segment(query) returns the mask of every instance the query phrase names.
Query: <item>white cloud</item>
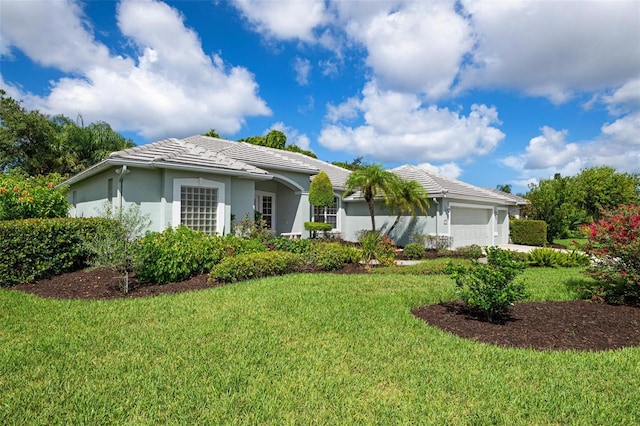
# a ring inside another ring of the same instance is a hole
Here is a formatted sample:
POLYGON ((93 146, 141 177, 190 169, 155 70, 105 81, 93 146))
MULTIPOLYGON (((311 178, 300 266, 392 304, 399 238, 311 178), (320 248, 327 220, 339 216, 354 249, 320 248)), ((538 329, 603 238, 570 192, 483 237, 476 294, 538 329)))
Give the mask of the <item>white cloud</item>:
POLYGON ((422 162, 456 160, 491 153, 505 135, 493 125, 500 124, 496 108, 483 105, 473 105, 468 116, 447 109, 434 106, 424 106, 417 96, 397 92, 380 90, 373 81, 365 86, 361 99, 351 98, 341 105, 328 107, 327 118, 332 122, 325 125, 319 138, 319 143, 332 150, 340 150, 382 161, 404 161, 408 158, 422 162), (353 128, 340 121, 346 118, 351 119, 362 116, 364 123, 353 128))
POLYGON ((309 84, 309 76, 311 69, 311 64, 309 60, 304 58, 296 57, 293 63, 293 67, 296 74, 296 81, 299 85, 304 86, 309 84))
POLYGON ((456 179, 462 174, 462 170, 457 164, 453 162, 443 164, 439 165, 435 165, 430 163, 422 163, 417 165, 417 167, 422 168, 428 171, 438 174, 450 177, 456 179))
POLYGON ((601 134, 591 140, 580 143, 566 142, 568 132, 564 130, 559 131, 546 126, 541 129, 542 135, 531 138, 525 153, 501 159, 502 164, 518 171, 522 180, 528 180, 553 176, 556 172, 566 176, 578 174, 584 168, 606 165, 621 171, 636 173, 640 172, 640 140, 638 136, 640 132, 640 112, 636 112, 620 118, 610 124, 606 124, 601 127, 601 134))
POLYGON ((298 39, 309 42, 314 41, 314 29, 328 21, 324 0, 307 0, 303 1, 289 0, 270 1, 258 0, 234 0, 235 6, 256 29, 260 33, 268 37, 284 40, 293 39, 298 39))
POLYGON ((609 111, 613 114, 618 115, 631 110, 640 108, 640 78, 636 78, 628 81, 620 87, 618 88, 610 95, 603 97, 603 101, 608 107, 609 111))
MULTIPOLYGON (((125 58, 108 55, 104 46, 95 42, 93 37, 81 23, 82 17, 77 7, 70 7, 71 16, 64 15, 65 26, 57 29, 58 33, 53 35, 36 26, 23 24, 32 22, 38 23, 41 15, 56 16, 60 13, 60 2, 9 2, 19 4, 20 19, 25 28, 8 39, 14 47, 21 49, 35 62, 48 64, 63 70, 77 70, 79 75, 71 75, 52 82, 50 94, 44 97, 22 96, 30 107, 54 114, 61 113, 73 117, 80 112, 86 121, 105 120, 119 131, 134 131, 149 139, 171 136, 180 137, 215 128, 220 132, 233 134, 241 128, 246 116, 270 115, 271 111, 257 93, 258 88, 253 75, 242 67, 229 67, 220 56, 209 57, 203 51, 197 33, 184 26, 183 18, 179 12, 165 4, 155 1, 124 1, 119 4, 117 18, 120 31, 139 52, 138 58, 125 58), (72 39, 81 52, 67 55, 65 49, 56 54, 44 50, 56 51, 57 43, 72 39), (48 50, 28 47, 39 43, 49 45, 48 50), (97 51, 98 60, 86 58, 97 51), (56 39, 56 45, 47 44, 51 38, 56 39)), ((7 29, 2 28, 3 39, 7 29)))
POLYGON ((305 150, 310 150, 310 140, 306 134, 300 132, 295 128, 286 125, 282 122, 276 122, 264 133, 267 133, 271 130, 278 130, 284 133, 287 137, 287 144, 294 144, 305 150))
POLYGON ((2 1, 2 19, 0 27, 0 55, 10 55, 13 48, 19 49, 40 65, 53 67, 66 72, 82 72, 98 66, 119 68, 129 65, 126 60, 116 57, 111 57, 106 46, 96 42, 84 17, 80 4, 73 0, 43 2, 23 1, 2 1))
POLYGON ((555 102, 563 102, 570 98, 578 91, 600 90, 619 85, 638 74, 640 59, 637 42, 640 38, 640 2, 623 0, 619 1, 504 1, 500 2, 490 1, 464 0, 462 4, 469 14, 477 39, 477 45, 472 54, 473 65, 466 69, 462 78, 462 87, 508 87, 518 89, 535 96, 545 96, 555 102))
POLYGON ((366 20, 352 20, 347 25, 347 31, 352 38, 361 42, 367 49, 367 63, 372 69, 379 83, 394 90, 424 93, 433 99, 447 95, 457 74, 464 55, 473 45, 469 24, 455 10, 455 1, 444 2, 409 2, 391 10, 383 10, 366 20))

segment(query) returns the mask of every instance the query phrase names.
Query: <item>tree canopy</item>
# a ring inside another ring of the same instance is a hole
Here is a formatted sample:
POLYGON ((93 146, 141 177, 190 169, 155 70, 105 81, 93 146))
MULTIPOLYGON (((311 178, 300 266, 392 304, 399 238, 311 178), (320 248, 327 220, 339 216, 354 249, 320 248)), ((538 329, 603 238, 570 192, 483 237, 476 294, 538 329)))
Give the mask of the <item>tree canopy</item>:
POLYGON ((334 161, 332 164, 352 171, 366 166, 363 162, 363 158, 364 157, 360 156, 355 158, 350 162, 334 161))
POLYGON ((287 145, 287 138, 285 134, 278 130, 272 130, 264 136, 251 136, 239 139, 238 142, 244 142, 256 145, 269 147, 271 148, 300 153, 316 159, 317 157, 311 150, 305 150, 294 144, 287 145))
POLYGON ((314 177, 310 184, 309 193, 309 201, 313 206, 330 207, 333 205, 334 197, 333 190, 333 186, 327 173, 322 171, 314 177))
POLYGON ((614 209, 623 204, 638 204, 640 200, 640 175, 635 174, 621 173, 610 167, 603 166, 584 169, 577 176, 563 177, 558 173, 551 179, 543 179, 537 184, 530 185, 529 190, 525 196, 531 203, 523 209, 523 215, 532 219, 544 220, 547 224, 547 238, 549 242, 558 237, 562 238, 570 236, 579 230, 580 225, 589 223, 600 218, 602 210, 609 210, 614 209))
POLYGON ((375 209, 374 205, 376 196, 381 197, 387 200, 392 196, 394 189, 398 186, 399 178, 395 174, 383 169, 383 166, 379 164, 372 164, 355 170, 350 175, 345 184, 346 194, 359 190, 362 194, 368 206, 370 214, 372 227, 372 231, 376 231, 375 218, 375 209))
POLYGON ((105 158, 111 152, 135 146, 133 142, 112 129, 109 124, 99 121, 85 126, 80 116, 76 122, 62 115, 50 117, 36 110, 29 111, 17 101, 7 96, 5 91, 0 90, 0 171, 18 171, 32 176, 56 173, 67 175, 76 173, 105 158))
POLYGON ((401 218, 402 214, 409 213, 415 218, 418 210, 424 214, 428 210, 429 204, 428 193, 420 183, 416 181, 411 181, 399 179, 396 184, 392 189, 392 193, 387 202, 391 210, 397 213, 396 219, 387 232, 388 235, 395 229, 401 218))

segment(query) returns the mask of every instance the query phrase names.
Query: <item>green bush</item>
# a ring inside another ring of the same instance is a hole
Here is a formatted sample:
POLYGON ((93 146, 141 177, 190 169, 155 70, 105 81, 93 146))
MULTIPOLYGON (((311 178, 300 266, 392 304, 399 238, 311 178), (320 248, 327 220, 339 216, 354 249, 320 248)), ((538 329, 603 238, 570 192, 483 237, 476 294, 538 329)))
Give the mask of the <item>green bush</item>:
POLYGON ((304 266, 304 260, 302 255, 287 252, 277 251, 269 251, 271 252, 254 253, 225 258, 210 271, 209 282, 234 282, 263 277, 279 275, 298 271, 304 266))
POLYGON ((376 268, 372 270, 372 274, 389 274, 412 275, 432 275, 445 274, 450 264, 454 266, 471 266, 471 260, 459 258, 450 259, 446 258, 436 258, 434 259, 428 259, 414 265, 398 266, 395 265, 381 268, 376 268))
POLYGON ((57 219, 33 219, 10 221, 0 221, 0 286, 7 286, 29 282, 40 279, 83 268, 87 265, 89 253, 84 246, 84 241, 96 232, 104 219, 92 218, 59 218, 57 219))
POLYGON ((547 241, 547 225, 543 220, 538 220, 512 219, 510 222, 510 233, 511 239, 514 244, 530 245, 535 246, 544 246, 547 241))
POLYGON ((396 248, 392 241, 385 235, 383 235, 380 231, 362 230, 358 232, 358 239, 361 245, 362 255, 362 259, 366 267, 371 268, 375 260, 380 264, 385 266, 389 266, 395 263, 396 248))
POLYGON ((451 273, 456 283, 456 291, 460 298, 470 307, 479 310, 490 322, 503 315, 513 303, 526 297, 526 293, 523 282, 514 281, 517 276, 524 271, 525 266, 522 262, 514 261, 509 253, 496 247, 487 247, 487 265, 475 261, 471 267, 448 265, 448 272, 451 273))
POLYGON ((230 233, 224 237, 223 241, 224 255, 227 257, 268 251, 268 248, 261 238, 254 238, 250 239, 239 237, 230 233))
POLYGON ((350 264, 355 264, 359 263, 362 259, 362 250, 359 248, 351 246, 344 245, 342 246, 343 262, 350 264))
POLYGON ((476 244, 472 244, 472 245, 460 247, 455 250, 455 254, 460 257, 467 259, 478 259, 484 256, 483 248, 476 244))
POLYGON ((70 206, 66 199, 67 188, 57 188, 54 186, 64 179, 58 174, 34 177, 27 177, 17 174, 5 174, 0 171, 0 220, 14 220, 34 218, 49 218, 66 217, 70 206))
POLYGON ((271 241, 272 246, 277 250, 300 254, 305 254, 311 251, 312 246, 313 242, 309 239, 294 239, 279 237, 271 241))
POLYGON ((312 265, 324 271, 330 271, 342 268, 345 262, 344 261, 343 247, 340 243, 330 242, 332 243, 321 242, 314 245, 311 251, 308 255, 308 262, 312 265))
POLYGON ((415 260, 424 258, 425 250, 423 245, 416 243, 410 243, 405 246, 403 251, 404 255, 407 259, 411 259, 415 260))
POLYGON ((217 236, 211 236, 181 225, 176 228, 168 228, 162 232, 148 233, 137 243, 134 269, 139 280, 144 283, 166 283, 184 280, 209 270, 222 259, 224 252, 222 239, 217 236))

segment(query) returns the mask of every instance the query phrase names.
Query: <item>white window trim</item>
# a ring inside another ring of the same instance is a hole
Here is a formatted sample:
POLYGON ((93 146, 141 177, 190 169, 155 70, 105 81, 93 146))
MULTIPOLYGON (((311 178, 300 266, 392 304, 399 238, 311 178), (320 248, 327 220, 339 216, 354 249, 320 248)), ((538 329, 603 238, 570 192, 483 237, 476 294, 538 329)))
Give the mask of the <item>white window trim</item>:
MULTIPOLYGON (((341 228, 342 206, 342 199, 340 195, 336 194, 334 194, 334 199, 337 199, 336 222, 336 228, 333 229, 329 232, 340 232, 341 228)), ((315 206, 312 205, 312 213, 311 211, 312 217, 312 221, 315 221, 315 217, 314 210, 315 206)))
MULTIPOLYGON (((271 231, 276 231, 277 227, 276 194, 271 192, 256 190, 255 193, 255 198, 259 200, 260 204, 262 201, 262 197, 267 196, 272 197, 272 202, 271 225, 271 231)), ((258 205, 254 205, 254 210, 262 214, 262 205, 259 206, 261 210, 258 210, 258 205)))
POLYGON ((218 201, 216 213, 216 232, 220 235, 224 235, 225 199, 225 185, 221 182, 199 178, 181 178, 177 179, 173 179, 173 192, 172 215, 172 227, 178 227, 181 222, 181 187, 185 186, 192 187, 214 188, 218 190, 218 201))

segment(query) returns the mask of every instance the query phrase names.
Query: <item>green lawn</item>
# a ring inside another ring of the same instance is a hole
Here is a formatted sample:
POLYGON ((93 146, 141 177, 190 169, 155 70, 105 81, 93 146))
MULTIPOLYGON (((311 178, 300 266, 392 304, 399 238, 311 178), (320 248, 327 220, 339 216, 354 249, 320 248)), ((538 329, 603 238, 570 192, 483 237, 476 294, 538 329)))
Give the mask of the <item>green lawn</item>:
MULTIPOLYGON (((640 417, 640 347, 599 353, 565 352, 539 352, 522 349, 505 349, 462 339, 426 325, 409 314, 410 308, 453 298, 454 283, 446 276, 300 274, 247 282, 202 291, 140 299, 105 301, 52 301, 9 290, 0 290, 0 424, 447 424, 638 424, 640 417)), ((579 270, 529 269, 525 274, 534 300, 574 298, 572 287, 583 278, 579 270)))
POLYGON ((567 238, 565 239, 554 239, 553 242, 555 244, 559 244, 565 246, 568 250, 572 250, 579 249, 585 244, 589 241, 585 238, 567 238))

